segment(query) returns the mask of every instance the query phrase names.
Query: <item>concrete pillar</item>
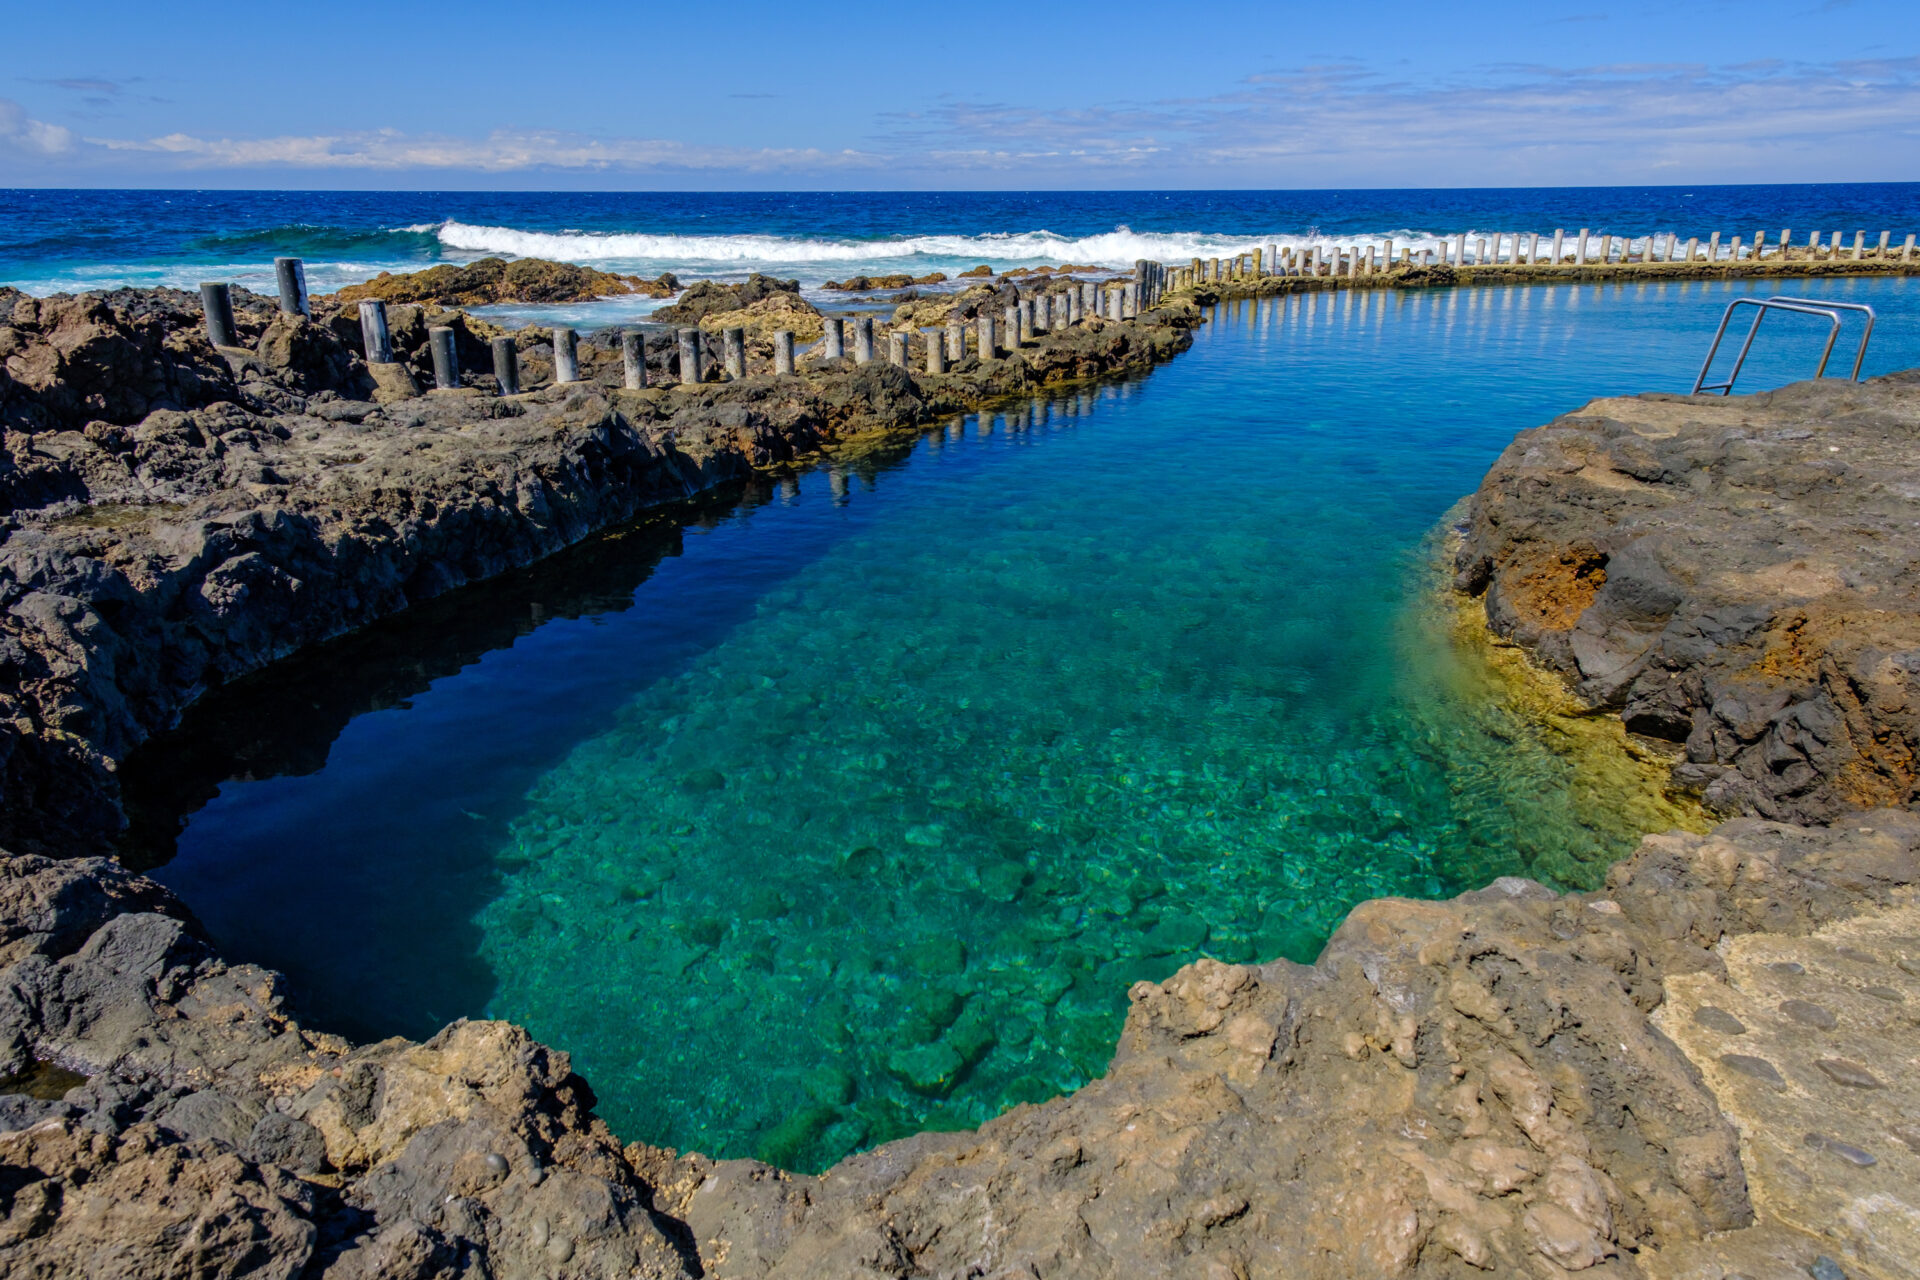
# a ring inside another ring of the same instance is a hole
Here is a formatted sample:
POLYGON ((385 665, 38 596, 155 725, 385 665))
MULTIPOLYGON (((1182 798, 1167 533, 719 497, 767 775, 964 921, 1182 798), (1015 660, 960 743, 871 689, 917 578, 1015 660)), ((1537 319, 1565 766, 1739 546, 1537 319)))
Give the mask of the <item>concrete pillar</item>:
POLYGON ((1023 347, 1032 343, 1034 339, 1033 314, 1034 305, 1032 299, 1020 299, 1016 305, 1013 320, 1014 330, 1017 336, 1017 344, 1023 347))
POLYGON ((1106 320, 1117 322, 1120 318, 1120 296, 1118 288, 1110 288, 1106 290, 1105 310, 1106 320))
POLYGON ((1266 256, 1268 274, 1282 274, 1282 268, 1277 244, 1269 243, 1266 248, 1266 256))
POLYGON ((1841 253, 1842 232, 1836 231, 1831 234, 1829 255, 1830 259, 1838 259, 1841 253))
POLYGON ((430 350, 436 389, 456 389, 460 384, 454 330, 449 326, 433 326, 428 329, 430 350))
POLYGON ((1530 265, 1539 261, 1539 255, 1540 237, 1539 233, 1531 233, 1527 255, 1527 261, 1530 265))
POLYGON ((677 334, 680 368, 680 382, 684 385, 698 384, 703 381, 703 354, 700 330, 696 328, 679 328, 677 334))
POLYGON ((823 357, 830 359, 843 358, 845 353, 844 342, 843 322, 841 318, 829 317, 824 319, 823 357))
POLYGON ((1818 257, 1820 242, 1820 234, 1817 230, 1810 232, 1806 251, 1810 260, 1818 257))
POLYGON ((1350 246, 1346 259, 1344 274, 1348 280, 1354 279, 1358 273, 1359 253, 1359 246, 1350 246))
POLYGON ((513 338, 505 336, 492 338, 490 345, 493 369, 501 397, 520 394, 517 346, 513 338))
POLYGON ((888 349, 888 362, 905 370, 909 363, 909 339, 907 334, 895 331, 889 335, 888 349))
POLYGON ((1487 256, 1488 242, 1486 238, 1482 237, 1476 240, 1475 263, 1476 267, 1486 265, 1488 260, 1487 256))
POLYGON ((1696 260, 1698 249, 1698 238, 1689 238, 1686 247, 1686 256, 1685 260, 1690 263, 1696 260))
POLYGON ((1855 233, 1851 256, 1853 260, 1862 260, 1864 252, 1865 232, 1861 230, 1855 233))
POLYGON ((1912 260, 1916 242, 1915 234, 1910 233, 1905 239, 1901 255, 1901 262, 1907 262, 1912 260))
POLYGON ((627 389, 644 389, 647 385, 647 373, 645 361, 644 332, 637 329, 622 330, 621 341, 624 371, 624 384, 627 389))
POLYGON ((1888 256, 1891 231, 1883 230, 1879 237, 1877 251, 1879 257, 1883 259, 1888 256))
POLYGON ((774 372, 775 376, 790 376, 795 372, 794 359, 795 340, 793 332, 789 330, 778 330, 773 333, 773 352, 774 372))
POLYGON ((1256 247, 1253 251, 1253 273, 1256 278, 1264 277, 1266 259, 1263 249, 1256 247))
POLYGON ((310 316, 311 312, 303 263, 301 259, 292 257, 276 257, 275 267, 280 309, 283 313, 310 316))
POLYGON ((1078 325, 1083 319, 1083 308, 1081 291, 1078 285, 1071 286, 1065 299, 1067 306, 1066 324, 1071 325, 1078 325))
POLYGON ((1580 228, 1577 234, 1575 259, 1576 265, 1584 265, 1588 262, 1590 228, 1580 228))
POLYGON ((1390 239, 1385 241, 1384 252, 1382 262, 1382 270, 1391 271, 1394 260, 1395 242, 1390 239))
POLYGON ((1428 267, 1432 265, 1432 260, 1434 252, 1431 248, 1425 248, 1421 249, 1420 264, 1423 267, 1428 267))
POLYGON ((964 323, 958 316, 950 316, 945 327, 945 355, 948 362, 957 362, 963 359, 965 354, 965 344, 964 323))
POLYGON ((1563 262, 1563 253, 1564 231, 1557 228, 1553 234, 1552 249, 1552 262, 1556 267, 1563 262))
POLYGON ((370 363, 393 363, 393 356, 384 301, 375 299, 360 301, 358 309, 366 358, 370 363))
MULTIPOLYGON (((1099 299, 1099 287, 1094 281, 1082 282, 1081 288, 1083 316, 1097 318, 1100 312, 1099 299)), ((1195 259, 1196 265, 1199 259, 1195 259)))
POLYGON ((1736 236, 1730 240, 1729 255, 1730 262, 1737 264, 1741 257, 1742 241, 1740 237, 1736 236))
POLYGON ((216 346, 233 347, 239 345, 229 283, 207 282, 199 285, 207 335, 211 343, 216 346))
POLYGON ((946 346, 943 338, 937 330, 929 330, 925 332, 926 344, 926 369, 929 374, 944 374, 946 370, 946 346))
POLYGON ((552 332, 554 375, 554 383, 571 383, 579 380, 577 357, 577 335, 574 329, 567 327, 556 327, 552 332))
POLYGON ((1455 239, 1454 257, 1456 265, 1462 267, 1466 265, 1466 257, 1467 237, 1465 233, 1458 233, 1455 239))
POLYGON ((870 363, 874 358, 873 319, 869 316, 862 316, 855 320, 855 336, 853 357, 857 366, 870 363))
POLYGON ((1757 231, 1752 245, 1751 258, 1757 262, 1762 256, 1765 243, 1765 231, 1757 231))
POLYGON ((723 366, 728 380, 742 380, 746 375, 744 345, 744 328, 734 327, 723 330, 723 366))
POLYGON ((1710 236, 1707 248, 1707 262, 1712 263, 1717 263, 1720 243, 1720 235, 1717 231, 1710 236))
POLYGON ((979 358, 983 361, 995 358, 997 353, 997 347, 995 331, 995 318, 991 313, 983 309, 977 316, 977 337, 979 358))
POLYGON ((1778 255, 1783 262, 1790 257, 1791 247, 1791 230, 1783 227, 1778 242, 1779 246, 1778 255))
POLYGON ((1033 329, 1036 334, 1052 332, 1052 296, 1045 293, 1037 293, 1033 299, 1033 329))

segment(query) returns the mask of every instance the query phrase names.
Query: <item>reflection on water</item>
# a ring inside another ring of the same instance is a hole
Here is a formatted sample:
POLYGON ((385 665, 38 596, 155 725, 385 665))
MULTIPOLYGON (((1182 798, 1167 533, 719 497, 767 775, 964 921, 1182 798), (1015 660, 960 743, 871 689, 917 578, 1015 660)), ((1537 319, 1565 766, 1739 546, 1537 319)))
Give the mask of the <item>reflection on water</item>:
MULTIPOLYGON (((1508 872, 1586 885, 1644 829, 1671 821, 1634 775, 1583 770, 1567 723, 1514 708, 1432 598, 1432 528, 1516 431, 1601 393, 1685 388, 1728 291, 1720 286, 1607 286, 1307 296, 1220 308, 1190 355, 1148 379, 1042 399, 944 425, 913 446, 765 485, 724 515, 602 548, 621 607, 551 620, 486 653, 462 652, 424 690, 348 721, 317 771, 227 784, 189 823, 163 874, 238 955, 282 966, 326 1024, 418 1033, 459 1012, 511 1017, 573 1052, 622 1136, 812 1166, 915 1127, 976 1123, 1014 1102, 1069 1089, 1104 1068, 1132 980, 1163 977, 1192 957, 1308 959, 1352 902, 1383 893, 1444 895, 1508 872)), ((1886 308, 1873 363, 1920 362, 1906 281, 1834 284, 1886 308)), ((1749 363, 1758 386, 1801 354, 1785 343, 1749 363)), ((504 595, 517 622, 545 578, 537 570, 504 595)), ((465 595, 442 625, 462 629, 465 595)))

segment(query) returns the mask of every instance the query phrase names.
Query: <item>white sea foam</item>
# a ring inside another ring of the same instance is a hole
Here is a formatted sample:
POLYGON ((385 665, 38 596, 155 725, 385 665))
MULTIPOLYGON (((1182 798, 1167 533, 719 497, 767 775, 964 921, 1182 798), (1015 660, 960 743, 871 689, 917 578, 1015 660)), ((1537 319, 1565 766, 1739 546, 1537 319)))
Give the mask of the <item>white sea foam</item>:
POLYGON ((676 264, 840 264, 882 266, 890 262, 941 260, 999 263, 1080 263, 1119 269, 1141 259, 1175 262, 1237 254, 1270 244, 1288 247, 1378 242, 1388 238, 1417 249, 1439 244, 1431 233, 1405 231, 1355 235, 1293 235, 1237 236, 1208 232, 1137 232, 1125 226, 1092 236, 1066 236, 1045 230, 975 235, 924 235, 865 240, 739 235, 657 235, 641 233, 542 232, 448 221, 437 229, 441 243, 455 250, 585 262, 642 262, 676 264))

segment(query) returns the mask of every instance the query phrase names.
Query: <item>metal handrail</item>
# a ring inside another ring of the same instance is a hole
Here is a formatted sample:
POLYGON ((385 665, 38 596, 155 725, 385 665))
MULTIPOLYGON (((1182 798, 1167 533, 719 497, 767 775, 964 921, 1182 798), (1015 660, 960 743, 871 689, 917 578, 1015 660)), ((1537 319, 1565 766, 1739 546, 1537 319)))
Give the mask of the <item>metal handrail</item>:
POLYGON ((1858 381, 1868 343, 1877 317, 1873 308, 1865 304, 1773 296, 1765 299, 1740 298, 1728 303, 1691 394, 1717 391, 1724 395, 1730 394, 1765 316, 1771 310, 1823 316, 1829 320, 1830 328, 1814 378, 1823 376, 1842 326, 1840 310, 1857 311, 1867 315, 1866 327, 1861 337, 1849 380, 1858 381), (1724 383, 1707 384, 1705 380, 1735 309, 1743 305, 1756 307, 1756 313, 1728 379, 1724 383))

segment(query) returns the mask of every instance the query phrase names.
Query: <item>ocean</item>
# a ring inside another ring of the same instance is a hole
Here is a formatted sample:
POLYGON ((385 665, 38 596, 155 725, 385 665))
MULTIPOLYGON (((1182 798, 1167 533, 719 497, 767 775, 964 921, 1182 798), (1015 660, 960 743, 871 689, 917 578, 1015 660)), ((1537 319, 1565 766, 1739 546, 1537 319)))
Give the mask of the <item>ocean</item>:
MULTIPOLYGON (((0 190, 0 281, 36 295, 135 285, 187 287, 215 278, 271 293, 274 256, 301 256, 316 292, 394 272, 496 255, 539 256, 651 277, 668 270, 685 279, 739 279, 754 270, 800 280, 806 290, 855 274, 956 272, 985 262, 997 268, 1065 263, 1120 268, 1142 258, 1170 261, 1230 254, 1268 243, 1290 245, 1390 238, 1419 250, 1453 234, 1528 233, 1588 227, 1598 233, 1696 236, 1855 231, 1920 231, 1920 183, 1745 186, 1403 190, 964 193, 652 193, 0 190)), ((570 309, 520 310, 527 318, 616 323, 643 316, 659 303, 639 298, 570 309)))

